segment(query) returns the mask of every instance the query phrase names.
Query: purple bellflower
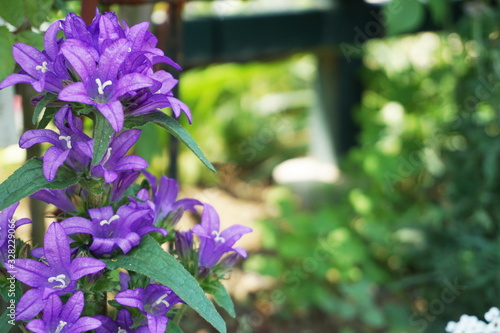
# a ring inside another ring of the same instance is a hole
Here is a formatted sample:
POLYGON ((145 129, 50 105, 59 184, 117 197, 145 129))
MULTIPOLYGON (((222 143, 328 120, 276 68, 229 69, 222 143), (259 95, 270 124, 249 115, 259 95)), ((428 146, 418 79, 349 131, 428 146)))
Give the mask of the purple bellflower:
POLYGON ((27 320, 33 318, 44 308, 48 295, 53 294, 61 295, 76 292, 77 280, 86 275, 95 273, 104 269, 106 265, 101 261, 97 259, 85 257, 77 257, 71 261, 71 253, 68 238, 62 226, 58 223, 52 223, 49 227, 44 238, 44 254, 47 264, 31 259, 16 259, 12 269, 11 270, 18 280, 34 288, 27 291, 22 297, 17 305, 16 314, 16 319, 21 320, 27 320))
POLYGON ((71 217, 61 222, 61 224, 67 234, 84 233, 92 235, 93 239, 89 249, 94 255, 99 257, 108 254, 119 248, 125 254, 140 243, 141 238, 146 234, 156 231, 166 236, 166 230, 152 226, 152 219, 149 218, 148 210, 140 210, 132 208, 129 206, 121 206, 115 214, 111 206, 87 210, 91 220, 81 217, 71 217))
MULTIPOLYGON (((31 222, 31 220, 27 218, 16 220, 13 217, 15 211, 19 205, 19 202, 6 208, 0 212, 0 258, 1 262, 6 262, 9 258, 9 253, 11 258, 15 257, 15 253, 9 252, 9 239, 13 234, 14 230, 20 226, 31 222)), ((10 264, 7 266, 5 267, 10 267, 10 264)), ((12 245, 10 248, 13 249, 12 245)))
POLYGON ((70 297, 64 306, 63 306, 59 296, 52 294, 49 296, 45 305, 43 313, 43 319, 35 319, 29 322, 26 326, 26 328, 35 333, 77 333, 86 332, 101 326, 101 322, 97 319, 89 317, 80 317, 84 307, 84 296, 82 291, 79 291, 70 297))
POLYGON ((76 74, 82 81, 72 83, 63 88, 59 95, 59 99, 68 102, 77 102, 95 106, 109 122, 112 128, 117 132, 123 129, 124 115, 122 103, 119 98, 126 94, 142 88, 153 86, 153 80, 147 76, 139 73, 119 74, 120 68, 128 55, 131 43, 123 37, 115 40, 110 40, 105 49, 101 50, 98 60, 95 56, 99 53, 92 46, 78 40, 67 40, 61 47, 61 51, 73 68, 76 74), (96 67, 96 60, 99 61, 96 67))
POLYGON ((112 140, 108 149, 105 155, 99 164, 93 167, 91 171, 92 176, 97 177, 103 177, 107 183, 114 182, 118 177, 118 172, 123 171, 139 169, 144 169, 148 167, 148 163, 141 157, 134 155, 125 155, 128 151, 135 143, 140 138, 141 130, 137 129, 131 129, 121 133, 112 140))
POLYGON ((47 30, 44 37, 44 41, 45 51, 41 52, 32 46, 21 43, 16 43, 13 48, 13 56, 17 63, 21 66, 22 70, 20 73, 10 75, 0 83, 0 89, 19 83, 26 83, 31 84, 36 91, 41 92, 45 91, 58 92, 62 89, 63 81, 70 78, 68 73, 64 66, 62 57, 59 52, 60 45, 57 40, 57 34, 60 29, 60 21, 55 21, 47 30))
POLYGON ((186 209, 196 213, 195 205, 203 205, 198 200, 187 198, 177 200, 179 189, 178 182, 174 179, 167 178, 166 176, 161 176, 159 183, 154 175, 144 170, 142 172, 146 177, 151 187, 152 197, 151 199, 145 188, 138 192, 137 197, 141 202, 133 198, 130 198, 132 205, 139 207, 150 207, 154 213, 154 225, 164 220, 170 213, 174 213, 176 215, 172 221, 174 225, 186 209))
POLYGON ((47 189, 43 189, 38 191, 31 195, 31 197, 39 200, 53 205, 65 212, 75 211, 76 208, 73 202, 72 202, 68 193, 72 191, 71 186, 70 188, 58 190, 47 189))
POLYGON ((175 304, 184 302, 172 290, 165 286, 156 284, 150 284, 145 288, 129 289, 119 293, 115 296, 115 300, 119 303, 126 306, 135 307, 142 311, 146 315, 148 323, 148 327, 151 333, 164 333, 166 330, 168 322, 167 313, 175 304))
POLYGON ((101 321, 102 325, 94 331, 97 333, 150 333, 149 327, 144 325, 136 328, 135 329, 131 328, 134 324, 134 322, 128 310, 124 308, 118 312, 117 317, 115 321, 108 317, 103 315, 97 315, 93 317, 101 321))
POLYGON ((246 257, 246 251, 240 247, 234 247, 235 242, 240 239, 243 235, 252 231, 252 229, 248 227, 240 225, 233 225, 222 231, 220 231, 220 223, 218 214, 212 206, 208 204, 204 204, 204 208, 202 214, 201 223, 193 227, 192 231, 200 237, 199 260, 199 266, 210 268, 216 264, 226 252, 234 251, 243 257, 246 257))
POLYGON ((64 162, 70 165, 74 170, 78 170, 88 165, 91 159, 85 156, 84 151, 88 151, 88 146, 91 139, 87 135, 83 133, 83 126, 80 118, 73 116, 70 107, 65 106, 56 113, 54 120, 55 125, 59 130, 59 134, 49 129, 36 129, 27 131, 21 136, 19 144, 21 148, 28 148, 38 143, 47 142, 53 145, 46 152, 43 158, 43 170, 45 177, 48 181, 54 180, 58 169, 64 162))

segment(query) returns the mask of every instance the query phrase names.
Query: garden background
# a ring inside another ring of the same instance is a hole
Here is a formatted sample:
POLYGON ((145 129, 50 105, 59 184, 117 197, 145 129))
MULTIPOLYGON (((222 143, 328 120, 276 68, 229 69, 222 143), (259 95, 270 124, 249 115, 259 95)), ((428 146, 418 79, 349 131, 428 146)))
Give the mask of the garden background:
MULTIPOLYGON (((216 206, 223 224, 247 224, 257 231, 241 243, 250 256, 235 269, 227 283, 235 299, 238 318, 228 318, 228 332, 443 332, 448 321, 457 321, 463 313, 481 316, 491 307, 500 305, 499 178, 500 134, 500 50, 499 3, 495 1, 395 0, 381 4, 359 1, 300 0, 262 1, 189 1, 182 7, 183 35, 188 37, 194 24, 208 23, 216 37, 231 35, 226 29, 247 20, 252 30, 240 30, 235 42, 209 56, 200 51, 208 43, 205 35, 177 50, 185 69, 180 76, 180 97, 192 110, 194 122, 186 127, 219 172, 211 175, 189 151, 172 143, 165 134, 149 126, 135 149, 159 175, 170 166, 182 185, 182 196, 195 197, 216 206), (271 40, 290 18, 297 19, 294 31, 280 39, 271 40), (270 30, 260 29, 258 23, 272 22, 270 30), (252 49, 240 49, 252 41, 260 41, 252 49)), ((4 21, 0 29, 1 79, 15 70, 10 53, 14 41, 43 46, 42 31, 47 24, 71 11, 81 13, 81 1, 44 0, 0 1, 0 16, 4 21)), ((15 93, 2 91, 0 122, 0 182, 26 160, 26 153, 15 144, 23 126, 30 126, 30 107, 22 97, 30 95, 26 87, 18 86, 15 93)), ((153 27, 160 35, 175 3, 144 1, 143 5, 115 4, 102 0, 99 8, 115 11, 130 22, 152 19, 153 27)), ((211 332, 193 312, 184 330, 191 332, 211 332)), ((38 202, 22 202, 26 214, 46 209, 38 202)), ((23 227, 19 231, 27 241, 40 242, 36 232, 23 227)), ((30 149, 28 156, 41 155, 30 149)))

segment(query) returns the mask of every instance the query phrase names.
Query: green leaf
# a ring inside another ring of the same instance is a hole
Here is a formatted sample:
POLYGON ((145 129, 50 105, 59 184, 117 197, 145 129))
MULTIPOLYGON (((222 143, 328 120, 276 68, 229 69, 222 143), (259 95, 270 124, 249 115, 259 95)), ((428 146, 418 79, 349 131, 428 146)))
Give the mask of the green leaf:
POLYGON ((173 321, 169 321, 166 333, 183 333, 183 331, 179 326, 178 324, 173 321))
POLYGON ((233 301, 232 301, 231 297, 221 282, 217 282, 212 284, 211 284, 207 291, 212 295, 216 303, 227 311, 230 316, 234 318, 236 317, 233 301))
POLYGON ((441 24, 445 22, 447 18, 447 16, 449 12, 449 1, 447 0, 429 0, 429 6, 434 22, 437 23, 441 24))
POLYGON ((0 81, 13 72, 15 67, 15 63, 14 59, 12 55, 12 48, 14 41, 12 34, 6 27, 2 26, 0 29, 0 62, 3 66, 0 66, 0 81))
POLYGON ((0 318, 0 332, 4 332, 7 333, 15 326, 11 324, 12 323, 11 319, 8 315, 9 313, 6 309, 0 318))
POLYGON ((145 236, 142 240, 141 245, 126 255, 121 255, 114 259, 109 259, 103 260, 107 265, 109 269, 123 268, 129 270, 137 272, 157 281, 173 290, 186 304, 196 311, 220 332, 226 333, 226 326, 224 321, 211 302, 207 297, 194 277, 170 254, 164 251, 158 243, 150 236, 145 236))
POLYGON ((41 111, 50 103, 57 99, 57 95, 47 93, 40 101, 35 108, 32 119, 32 123, 35 124, 41 111))
POLYGON ((46 128, 46 127, 54 117, 55 113, 59 110, 59 107, 51 107, 49 108, 45 108, 45 110, 37 126, 37 129, 42 129, 46 128))
POLYGON ((42 160, 38 158, 32 158, 17 170, 2 183, 0 185, 0 210, 4 209, 39 190, 46 188, 51 189, 63 189, 76 184, 79 179, 77 175, 71 171, 65 168, 60 168, 55 179, 51 182, 47 181, 43 173, 42 166, 42 160))
POLYGON ((26 15, 31 25, 35 27, 39 27, 42 23, 48 21, 49 14, 51 13, 51 8, 54 0, 24 0, 25 4, 26 11, 26 15))
POLYGON ((424 5, 418 0, 406 0, 404 1, 392 1, 385 5, 383 9, 384 16, 386 17, 386 30, 388 35, 395 35, 410 32, 418 27, 423 21, 425 13, 424 5))
POLYGON ((112 136, 114 131, 109 122, 101 113, 95 111, 94 141, 93 150, 92 165, 94 166, 98 164, 103 158, 107 150, 112 136))
POLYGON ((15 1, 2 1, 0 8, 0 16, 2 19, 16 27, 18 27, 22 25, 24 21, 25 12, 24 11, 24 6, 23 1, 17 0, 15 1))
POLYGON ((209 168, 212 172, 216 173, 215 169, 205 156, 195 141, 185 129, 176 120, 162 112, 153 112, 148 114, 127 118, 125 121, 125 128, 135 128, 144 126, 148 123, 152 122, 166 129, 171 134, 184 144, 200 159, 203 164, 209 168))

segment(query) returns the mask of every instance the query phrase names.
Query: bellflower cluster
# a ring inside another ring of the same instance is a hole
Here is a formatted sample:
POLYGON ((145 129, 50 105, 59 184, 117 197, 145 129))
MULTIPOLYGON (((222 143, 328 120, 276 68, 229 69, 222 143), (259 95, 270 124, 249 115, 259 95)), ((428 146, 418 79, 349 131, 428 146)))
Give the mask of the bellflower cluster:
MULTIPOLYGON (((146 170, 148 163, 141 157, 129 153, 141 135, 139 127, 152 120, 176 135, 208 166, 213 168, 183 128, 172 118, 158 109, 170 107, 175 117, 185 114, 191 124, 191 115, 187 106, 172 95, 172 89, 178 82, 165 70, 153 70, 153 66, 162 63, 181 69, 157 47, 157 38, 148 31, 149 24, 145 22, 133 26, 121 25, 114 13, 97 14, 89 26, 73 12, 52 24, 45 33, 43 52, 23 43, 14 44, 13 55, 22 70, 0 82, 0 89, 19 83, 28 83, 41 94, 32 99, 40 118, 37 128, 24 133, 19 140, 20 148, 29 148, 36 144, 50 144, 43 157, 31 159, 0 186, 0 252, 0 279, 9 272, 21 285, 23 292, 16 299, 15 321, 31 332, 76 333, 93 330, 97 333, 113 332, 162 333, 166 331, 174 315, 176 326, 184 312, 183 307, 190 306, 213 324, 219 332, 225 332, 222 320, 204 293, 215 293, 210 284, 220 286, 219 281, 238 258, 247 256, 245 250, 234 245, 250 228, 238 224, 221 231, 218 213, 211 205, 189 198, 179 198, 179 185, 176 180, 163 176, 157 178, 146 170), (52 204, 57 209, 44 237, 43 246, 33 248, 31 252, 10 250, 8 244, 16 228, 31 221, 27 219, 14 220, 13 216, 19 201, 27 196, 52 204), (177 231, 177 225, 185 211, 201 215, 201 223, 186 231, 177 231), (45 128, 52 121, 53 127, 45 128)), ((220 294, 214 300, 228 309, 231 299, 219 300, 220 294)))

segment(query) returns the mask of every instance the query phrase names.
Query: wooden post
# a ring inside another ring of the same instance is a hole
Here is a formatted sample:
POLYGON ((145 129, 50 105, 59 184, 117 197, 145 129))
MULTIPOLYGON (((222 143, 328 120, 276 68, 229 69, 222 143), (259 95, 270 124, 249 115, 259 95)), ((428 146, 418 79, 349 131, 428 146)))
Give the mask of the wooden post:
POLYGON ((95 16, 95 11, 97 7, 98 0, 82 0, 81 7, 81 16, 85 22, 86 24, 90 24, 95 16))

